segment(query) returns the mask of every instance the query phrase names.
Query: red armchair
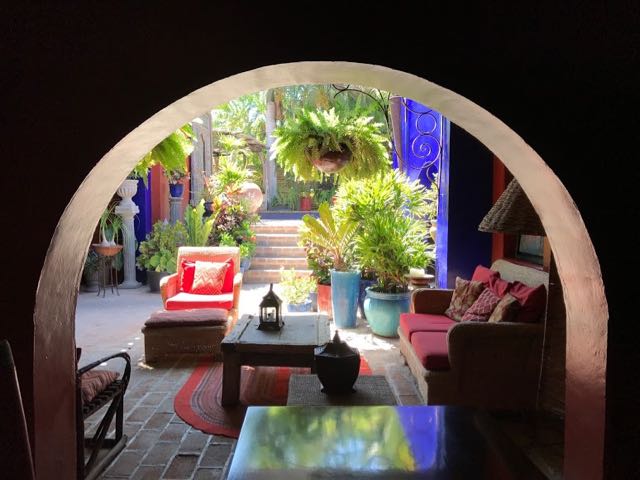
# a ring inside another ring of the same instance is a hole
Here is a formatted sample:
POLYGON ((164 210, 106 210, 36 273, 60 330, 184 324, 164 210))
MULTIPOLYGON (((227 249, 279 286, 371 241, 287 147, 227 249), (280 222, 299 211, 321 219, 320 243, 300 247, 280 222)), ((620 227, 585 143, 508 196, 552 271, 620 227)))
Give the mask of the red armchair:
POLYGON ((233 321, 237 320, 242 280, 242 273, 240 273, 240 256, 238 247, 180 247, 178 251, 177 266, 177 272, 162 279, 160 283, 161 294, 165 310, 181 310, 203 308, 221 308, 229 311, 229 318, 233 321), (233 276, 232 287, 225 292, 225 288, 219 295, 196 294, 180 290, 183 271, 183 264, 184 260, 193 262, 197 261, 224 262, 230 259, 233 276))

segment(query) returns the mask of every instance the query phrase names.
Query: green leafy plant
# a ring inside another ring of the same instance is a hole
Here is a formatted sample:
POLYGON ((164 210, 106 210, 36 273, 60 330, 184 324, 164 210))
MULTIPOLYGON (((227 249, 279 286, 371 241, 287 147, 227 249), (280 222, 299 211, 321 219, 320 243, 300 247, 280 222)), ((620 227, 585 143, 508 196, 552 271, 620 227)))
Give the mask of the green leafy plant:
POLYGON ((329 206, 326 202, 318 207, 319 216, 319 220, 309 215, 303 216, 304 227, 301 231, 301 241, 305 242, 307 241, 324 248, 326 252, 332 259, 334 268, 339 271, 348 271, 352 264, 352 242, 357 226, 354 222, 347 220, 336 222, 329 206))
POLYGON ((285 172, 292 172, 296 179, 306 181, 323 179, 324 174, 313 165, 312 161, 321 157, 330 152, 351 152, 351 158, 338 174, 345 178, 358 178, 367 177, 379 171, 390 167, 389 147, 390 145, 388 137, 382 133, 382 125, 373 121, 372 117, 345 116, 337 114, 334 109, 326 110, 303 109, 297 116, 286 121, 274 131, 275 140, 273 147, 278 162, 285 172))
POLYGON ((187 233, 187 245, 192 246, 206 246, 210 235, 216 218, 215 214, 207 218, 204 218, 204 213, 205 209, 204 204, 204 200, 201 200, 196 207, 190 205, 185 209, 184 220, 187 233))
POLYGON ((138 267, 144 270, 149 270, 159 272, 176 273, 177 254, 179 246, 183 246, 186 244, 187 232, 184 226, 180 221, 173 225, 165 221, 158 221, 153 226, 152 230, 140 244, 139 249, 140 253, 137 259, 136 263, 138 267))
POLYGON ((428 232, 425 222, 407 216, 395 215, 379 212, 367 219, 361 230, 356 237, 355 244, 356 255, 363 269, 368 269, 374 272, 378 283, 373 290, 386 293, 397 293, 407 291, 408 280, 405 276, 412 267, 423 268, 429 264, 431 260, 427 253, 426 239, 428 232))
POLYGON ((129 175, 132 178, 142 178, 146 187, 149 169, 155 165, 160 164, 168 175, 186 174, 186 157, 192 153, 194 146, 194 134, 191 125, 187 124, 172 133, 153 148, 152 150, 145 154, 129 175))
POLYGON ((91 277, 97 273, 99 265, 99 255, 94 250, 90 249, 87 254, 84 265, 83 272, 83 277, 86 283, 91 277))
POLYGON ((310 293, 316 289, 316 283, 313 278, 300 275, 293 269, 287 270, 281 267, 281 279, 280 284, 282 296, 288 304, 301 304, 306 302, 310 293))
POLYGON ((250 181, 254 175, 254 171, 231 158, 222 158, 219 163, 218 170, 205 180, 205 186, 208 191, 207 196, 212 199, 222 195, 229 197, 238 193, 243 183, 250 181))
POLYGON ((123 221, 121 216, 115 213, 116 204, 112 204, 111 206, 107 207, 101 216, 99 223, 99 227, 101 240, 104 245, 115 245, 115 241, 123 226, 123 221))
POLYGON ((333 267, 333 259, 328 253, 326 249, 308 240, 300 243, 304 247, 307 259, 307 264, 318 284, 325 285, 331 285, 331 278, 330 271, 333 267))

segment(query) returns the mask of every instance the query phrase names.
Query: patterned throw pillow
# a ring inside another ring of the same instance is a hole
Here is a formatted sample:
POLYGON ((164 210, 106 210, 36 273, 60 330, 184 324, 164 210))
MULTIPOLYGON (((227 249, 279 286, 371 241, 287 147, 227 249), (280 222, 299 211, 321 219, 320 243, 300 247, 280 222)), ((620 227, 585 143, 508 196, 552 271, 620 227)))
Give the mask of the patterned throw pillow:
POLYGON ((495 307, 493 311, 489 317, 488 322, 492 323, 503 322, 513 322, 520 308, 520 305, 517 299, 510 294, 508 292, 495 307))
POLYGON ((484 282, 476 281, 471 281, 456 277, 456 283, 449 308, 446 308, 445 315, 454 320, 461 321, 464 314, 474 303, 485 288, 484 282))
POLYGON ((221 293, 224 282, 226 272, 229 265, 227 262, 223 263, 200 261, 196 261, 195 264, 194 278, 191 290, 191 293, 196 294, 217 295, 221 293))
POLYGON ((488 320, 493 311, 500 301, 500 297, 495 294, 490 288, 485 288, 471 307, 466 311, 461 320, 462 321, 469 321, 484 322, 488 320))

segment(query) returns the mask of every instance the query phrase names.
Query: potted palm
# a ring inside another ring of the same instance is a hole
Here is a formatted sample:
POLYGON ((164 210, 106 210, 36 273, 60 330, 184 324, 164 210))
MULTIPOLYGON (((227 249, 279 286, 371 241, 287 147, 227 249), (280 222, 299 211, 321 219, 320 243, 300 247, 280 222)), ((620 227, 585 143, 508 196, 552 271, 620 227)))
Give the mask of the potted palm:
POLYGON ((337 218, 350 221, 358 225, 355 235, 355 254, 364 272, 375 281, 369 281, 369 285, 362 285, 364 292, 363 311, 374 333, 386 336, 395 336, 400 313, 409 309, 408 280, 406 276, 412 267, 424 268, 432 260, 428 255, 426 242, 427 228, 425 221, 429 206, 427 191, 418 180, 410 181, 406 175, 396 171, 385 171, 365 180, 354 179, 343 182, 338 191, 335 208, 337 218))
POLYGON ((277 161, 285 172, 292 172, 296 179, 305 181, 322 180, 323 175, 339 173, 344 178, 359 178, 366 177, 382 169, 388 168, 390 164, 389 149, 389 139, 382 132, 382 124, 374 122, 372 117, 362 116, 349 117, 337 114, 334 109, 326 110, 303 109, 297 116, 286 121, 274 131, 275 140, 272 147, 277 157, 277 161))
POLYGON ((349 220, 337 221, 334 218, 328 203, 323 203, 318 208, 319 218, 317 219, 309 215, 303 216, 303 221, 306 227, 301 236, 301 241, 309 241, 325 249, 327 253, 331 258, 333 263, 333 268, 330 272, 331 278, 331 289, 333 317, 337 327, 342 328, 355 328, 357 318, 357 305, 360 277, 360 272, 352 270, 353 260, 352 252, 354 235, 357 226, 349 220))

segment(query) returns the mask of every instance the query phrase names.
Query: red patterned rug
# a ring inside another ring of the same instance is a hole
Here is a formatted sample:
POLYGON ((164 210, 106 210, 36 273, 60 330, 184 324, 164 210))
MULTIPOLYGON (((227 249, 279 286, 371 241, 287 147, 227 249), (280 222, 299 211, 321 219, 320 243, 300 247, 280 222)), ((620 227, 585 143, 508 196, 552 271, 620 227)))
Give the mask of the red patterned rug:
MULTIPOLYGON (((247 405, 286 405, 289 378, 292 373, 309 373, 310 369, 302 368, 276 367, 242 367, 240 392, 240 404, 233 407, 222 407, 220 403, 223 367, 222 363, 206 361, 198 366, 176 396, 174 403, 175 411, 181 419, 195 428, 207 433, 237 438, 246 412, 247 405)), ((370 375, 371 371, 366 361, 361 357, 360 375, 370 375)))

